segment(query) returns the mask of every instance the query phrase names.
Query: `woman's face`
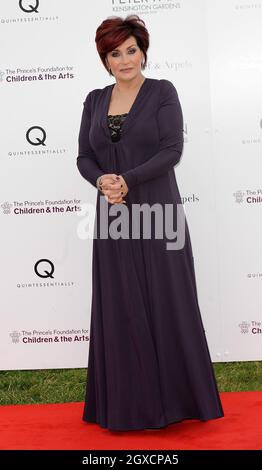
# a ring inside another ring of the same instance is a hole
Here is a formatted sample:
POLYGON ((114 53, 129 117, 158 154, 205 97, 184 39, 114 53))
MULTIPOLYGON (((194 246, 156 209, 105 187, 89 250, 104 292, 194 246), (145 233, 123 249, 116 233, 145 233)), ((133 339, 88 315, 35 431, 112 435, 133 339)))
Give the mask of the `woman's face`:
POLYGON ((127 81, 141 73, 141 64, 144 58, 144 56, 141 50, 138 46, 135 37, 131 36, 118 47, 107 54, 107 60, 108 68, 111 68, 111 71, 117 80, 127 80, 127 81), (124 71, 124 69, 129 69, 131 70, 124 71))

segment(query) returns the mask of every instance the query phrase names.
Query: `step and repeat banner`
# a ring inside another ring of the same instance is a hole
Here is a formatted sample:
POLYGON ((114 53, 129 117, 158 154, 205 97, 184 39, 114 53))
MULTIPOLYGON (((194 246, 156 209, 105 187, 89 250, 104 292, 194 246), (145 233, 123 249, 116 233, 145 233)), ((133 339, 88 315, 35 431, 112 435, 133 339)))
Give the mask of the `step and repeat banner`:
POLYGON ((184 152, 175 171, 189 226, 194 256, 200 307, 213 362, 261 360, 262 308, 262 258, 261 254, 262 222, 261 140, 262 126, 262 1, 212 0, 128 0, 72 1, 66 0, 25 0, 6 2, 0 0, 0 70, 1 128, 0 215, 1 227, 0 370, 87 367, 89 348, 91 301, 92 225, 82 208, 92 207, 94 213, 97 192, 80 174, 76 165, 79 129, 84 100, 88 92, 115 82, 104 68, 95 47, 95 31, 103 20, 110 16, 126 16, 135 12, 144 20, 150 34, 147 68, 142 72, 146 77, 165 78, 173 82, 178 92, 184 115, 184 152))

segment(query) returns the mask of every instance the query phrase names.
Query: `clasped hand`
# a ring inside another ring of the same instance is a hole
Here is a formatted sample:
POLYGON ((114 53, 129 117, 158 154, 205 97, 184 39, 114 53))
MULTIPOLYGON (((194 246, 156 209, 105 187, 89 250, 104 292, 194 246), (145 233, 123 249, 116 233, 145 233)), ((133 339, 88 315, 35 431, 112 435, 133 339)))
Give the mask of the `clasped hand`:
POLYGON ((111 204, 126 203, 126 202, 123 198, 128 192, 128 187, 124 179, 121 175, 111 174, 105 174, 100 177, 100 183, 98 187, 105 196, 106 200, 111 204))

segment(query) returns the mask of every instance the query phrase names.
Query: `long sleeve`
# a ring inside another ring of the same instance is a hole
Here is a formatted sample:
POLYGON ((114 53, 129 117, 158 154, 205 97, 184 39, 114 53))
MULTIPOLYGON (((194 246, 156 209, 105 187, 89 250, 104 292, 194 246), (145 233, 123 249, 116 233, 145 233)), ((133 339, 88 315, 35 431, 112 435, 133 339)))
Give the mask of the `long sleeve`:
POLYGON ((181 107, 177 92, 172 82, 163 78, 161 86, 159 107, 157 115, 160 139, 160 148, 158 152, 142 164, 121 174, 126 182, 129 189, 136 185, 164 174, 174 167, 174 166, 180 159, 182 153, 184 140, 183 133, 183 116, 181 107))
POLYGON ((78 149, 77 166, 80 173, 85 179, 98 189, 96 183, 98 177, 104 174, 102 170, 99 166, 97 162, 95 154, 90 145, 89 138, 89 134, 91 122, 90 103, 90 92, 86 98, 85 102, 83 103, 84 107, 83 109, 78 140, 78 149))

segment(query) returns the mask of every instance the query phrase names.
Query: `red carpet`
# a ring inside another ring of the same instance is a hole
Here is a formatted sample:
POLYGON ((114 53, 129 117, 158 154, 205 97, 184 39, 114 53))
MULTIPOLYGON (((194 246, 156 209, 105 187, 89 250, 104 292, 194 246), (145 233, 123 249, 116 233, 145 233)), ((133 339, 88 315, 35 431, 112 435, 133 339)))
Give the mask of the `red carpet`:
POLYGON ((76 450, 121 449, 125 450, 138 449, 172 449, 176 450, 229 449, 262 449, 262 392, 241 392, 237 393, 220 393, 225 414, 224 418, 203 422, 192 420, 170 425, 162 430, 156 430, 121 432, 109 431, 97 425, 81 422, 83 403, 48 404, 44 405, 26 405, 0 406, 0 449, 27 449, 36 450, 43 449, 58 450, 67 449, 76 450))

